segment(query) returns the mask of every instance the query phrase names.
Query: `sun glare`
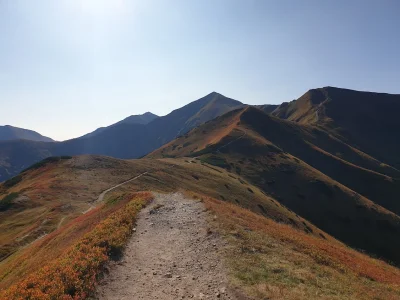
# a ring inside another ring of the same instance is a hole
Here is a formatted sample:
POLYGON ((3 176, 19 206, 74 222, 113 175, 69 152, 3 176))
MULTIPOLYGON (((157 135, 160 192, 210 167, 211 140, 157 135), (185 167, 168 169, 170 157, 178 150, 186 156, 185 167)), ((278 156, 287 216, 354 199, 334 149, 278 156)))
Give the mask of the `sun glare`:
POLYGON ((89 14, 95 16, 101 16, 113 14, 119 14, 124 12, 125 6, 126 1, 122 0, 77 0, 77 4, 82 13, 89 14))

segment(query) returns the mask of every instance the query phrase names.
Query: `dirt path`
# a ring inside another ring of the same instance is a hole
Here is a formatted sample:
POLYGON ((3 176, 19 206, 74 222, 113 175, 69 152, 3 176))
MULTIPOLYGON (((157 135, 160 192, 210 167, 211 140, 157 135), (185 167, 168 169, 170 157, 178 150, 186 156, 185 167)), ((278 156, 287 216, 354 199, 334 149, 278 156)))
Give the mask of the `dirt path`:
POLYGON ((105 195, 109 192, 125 184, 135 180, 148 173, 149 172, 145 172, 140 174, 139 175, 132 178, 126 181, 116 185, 102 192, 99 196, 97 200, 97 202, 102 202, 104 198, 105 195))
MULTIPOLYGON (((103 201, 106 194, 111 191, 119 187, 137 179, 147 174, 149 172, 147 171, 145 172, 140 174, 126 181, 116 185, 102 192, 94 203, 98 203, 103 201)), ((94 202, 90 203, 89 204, 89 208, 82 212, 82 214, 86 214, 87 213, 96 207, 96 206, 92 204, 94 202)), ((59 225, 58 228, 60 227, 63 220, 62 220, 59 225)))
POLYGON ((185 299, 189 298, 200 299, 238 299, 228 287, 227 280, 222 262, 218 252, 223 246, 223 241, 214 233, 210 233, 207 229, 207 215, 201 202, 187 199, 180 193, 166 195, 156 194, 155 201, 139 213, 136 231, 126 247, 124 258, 110 267, 110 272, 100 284, 97 295, 99 299, 185 299))
POLYGON ((63 217, 62 217, 57 226, 57 229, 59 229, 66 218, 66 216, 65 216, 63 217))

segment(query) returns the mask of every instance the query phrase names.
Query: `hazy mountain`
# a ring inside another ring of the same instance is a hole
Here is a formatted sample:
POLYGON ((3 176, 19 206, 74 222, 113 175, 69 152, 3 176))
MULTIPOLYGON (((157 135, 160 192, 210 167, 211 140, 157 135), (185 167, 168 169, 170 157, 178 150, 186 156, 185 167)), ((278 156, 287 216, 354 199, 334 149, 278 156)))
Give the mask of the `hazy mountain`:
POLYGON ((138 158, 158 148, 178 136, 201 124, 210 120, 231 110, 243 106, 241 102, 226 97, 220 94, 214 92, 206 96, 172 112, 165 116, 156 118, 147 124, 133 123, 128 120, 105 128, 96 133, 85 138, 79 138, 57 143, 18 142, 10 143, 0 143, 0 181, 8 178, 16 174, 24 168, 48 156, 62 155, 98 154, 121 158, 138 158))
POLYGON ((157 118, 159 117, 151 112, 147 112, 141 115, 132 115, 116 123, 106 127, 101 127, 92 132, 85 135, 79 138, 86 138, 94 136, 102 132, 108 128, 121 124, 143 124, 143 125, 147 124, 157 118))
POLYGON ((49 142, 53 141, 52 139, 47 137, 43 136, 36 132, 31 130, 15 127, 8 125, 4 125, 6 126, 0 126, 0 141, 14 140, 21 139, 29 140, 34 141, 42 141, 49 142))

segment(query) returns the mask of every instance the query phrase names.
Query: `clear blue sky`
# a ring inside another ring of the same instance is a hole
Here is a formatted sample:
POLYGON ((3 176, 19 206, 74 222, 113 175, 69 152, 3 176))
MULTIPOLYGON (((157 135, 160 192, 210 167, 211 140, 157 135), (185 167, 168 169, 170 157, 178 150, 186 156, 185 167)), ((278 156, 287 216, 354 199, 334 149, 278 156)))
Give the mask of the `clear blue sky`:
POLYGON ((270 0, 157 0, 0 0, 0 123, 32 129, 58 140, 76 137, 100 127, 113 123, 130 115, 149 111, 162 115, 214 91, 249 104, 279 103, 297 98, 309 89, 328 85, 355 89, 393 93, 400 93, 400 0, 306 0, 300 1, 270 0))

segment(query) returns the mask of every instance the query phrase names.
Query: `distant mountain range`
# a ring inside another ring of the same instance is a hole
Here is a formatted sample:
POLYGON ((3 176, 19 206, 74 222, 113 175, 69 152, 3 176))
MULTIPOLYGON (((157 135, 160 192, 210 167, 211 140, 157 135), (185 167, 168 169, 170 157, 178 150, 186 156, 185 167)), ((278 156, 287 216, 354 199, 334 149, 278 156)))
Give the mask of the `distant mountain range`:
POLYGON ((6 126, 0 126, 0 141, 5 141, 22 139, 26 140, 37 141, 48 142, 52 142, 54 141, 50 138, 46 137, 34 131, 26 129, 15 127, 8 125, 4 125, 6 126))
POLYGON ((208 95, 172 112, 166 116, 160 117, 150 113, 137 116, 133 116, 107 127, 99 129, 82 137, 62 142, 42 142, 23 140, 4 141, 0 142, 0 182, 15 175, 28 166, 42 159, 50 156, 61 155, 100 154, 120 158, 138 158, 156 149, 180 135, 184 134, 193 128, 216 117, 242 106, 241 102, 226 97, 214 92, 208 95))
POLYGON ((133 115, 126 118, 118 122, 107 127, 101 127, 92 132, 85 135, 79 138, 87 138, 92 137, 108 129, 108 128, 122 124, 140 124, 145 125, 149 123, 155 119, 159 117, 151 112, 147 112, 141 115, 133 115))
MULTIPOLYGON (((396 115, 400 108, 400 95, 356 91, 330 87, 309 90, 298 99, 281 105, 260 105, 254 106, 266 113, 293 123, 322 130, 332 138, 339 139, 344 147, 334 152, 334 147, 328 151, 338 159, 344 159, 352 164, 391 176, 400 170, 400 140, 397 135, 400 122, 396 115)), ((162 118, 150 113, 132 116, 109 126, 100 128, 79 138, 60 142, 55 142, 30 131, 23 131, 25 135, 20 134, 8 135, 0 141, 0 181, 8 179, 30 165, 48 156, 65 155, 97 154, 126 159, 141 157, 157 149, 177 137, 185 134, 196 127, 228 112, 246 106, 242 103, 214 92, 174 111, 162 118), (25 138, 20 140, 15 138, 25 138)), ((308 133, 316 139, 321 139, 320 131, 308 133)), ((350 173, 344 172, 344 178, 350 173)))
MULTIPOLYGON (((49 289, 48 274, 53 274, 63 288, 55 290, 53 298, 59 298, 60 289, 67 291, 69 299, 76 296, 74 288, 66 288, 82 282, 82 276, 70 271, 64 259, 56 259, 75 245, 86 245, 89 234, 96 232, 93 245, 110 243, 107 234, 99 234, 96 228, 109 228, 103 232, 126 232, 127 222, 118 219, 133 204, 136 211, 147 200, 134 200, 137 195, 151 195, 139 191, 155 191, 163 193, 162 201, 182 201, 182 196, 197 199, 193 204, 203 205, 194 218, 208 217, 202 222, 188 222, 185 226, 196 232, 203 230, 205 240, 220 235, 226 236, 227 245, 217 244, 237 275, 235 280, 248 288, 254 285, 253 294, 263 298, 308 299, 337 297, 341 299, 398 299, 400 278, 400 166, 398 154, 400 150, 399 128, 400 96, 326 87, 310 90, 296 100, 278 105, 247 105, 214 92, 160 118, 150 113, 128 118, 79 138, 63 142, 47 142, 16 139, 0 142, 0 178, 5 179, 20 173, 0 184, 0 275, 0 299, 18 299, 27 295, 40 295, 49 289), (270 286, 280 283, 274 287, 279 293, 270 294, 270 286), (268 290, 267 294, 257 294, 263 290, 268 290)), ((157 218, 164 217, 172 211, 159 204, 157 197, 148 209, 157 218)), ((180 210, 179 219, 194 215, 192 209, 180 210)), ((175 240, 174 233, 180 234, 175 225, 166 243, 175 240)), ((171 214, 162 223, 167 223, 179 215, 171 214)), ((136 235, 144 245, 149 242, 144 236, 136 235)), ((79 257, 87 257, 88 249, 84 247, 79 257)), ((155 224, 139 216, 149 226, 155 224)), ((75 262, 77 255, 73 254, 71 263, 75 262)), ((188 243, 194 234, 188 234, 188 243)))

